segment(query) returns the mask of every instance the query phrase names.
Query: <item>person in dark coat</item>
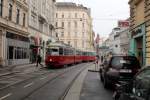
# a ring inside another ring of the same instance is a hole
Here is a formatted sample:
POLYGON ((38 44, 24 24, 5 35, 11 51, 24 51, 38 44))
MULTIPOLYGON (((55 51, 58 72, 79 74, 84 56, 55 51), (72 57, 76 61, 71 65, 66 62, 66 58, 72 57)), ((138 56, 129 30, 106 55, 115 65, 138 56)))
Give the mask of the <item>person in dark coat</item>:
POLYGON ((101 63, 103 63, 103 56, 101 56, 101 63))
POLYGON ((43 65, 41 63, 42 58, 41 57, 39 54, 37 57, 37 62, 36 67, 37 65, 37 68, 39 63, 42 67, 43 65))

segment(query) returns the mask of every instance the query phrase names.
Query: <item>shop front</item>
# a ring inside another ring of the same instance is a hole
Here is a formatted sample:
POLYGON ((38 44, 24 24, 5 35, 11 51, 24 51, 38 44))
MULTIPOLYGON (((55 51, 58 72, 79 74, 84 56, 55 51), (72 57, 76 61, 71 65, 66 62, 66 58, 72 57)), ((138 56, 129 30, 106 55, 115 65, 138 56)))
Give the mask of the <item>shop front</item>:
POLYGON ((145 24, 142 24, 136 27, 136 28, 131 31, 130 47, 129 54, 132 55, 136 56, 140 62, 141 66, 144 66, 146 63, 146 38, 145 34, 146 34, 145 28, 145 24))
POLYGON ((43 35, 37 35, 39 36, 34 35, 36 36, 30 36, 30 61, 31 63, 35 63, 36 61, 37 55, 40 55, 41 56, 43 61, 45 60, 46 50, 46 46, 52 41, 51 38, 43 35))
POLYGON ((6 51, 7 55, 7 58, 6 65, 16 65, 25 64, 29 63, 29 38, 27 36, 23 36, 12 32, 6 31, 6 47, 7 53, 6 51))

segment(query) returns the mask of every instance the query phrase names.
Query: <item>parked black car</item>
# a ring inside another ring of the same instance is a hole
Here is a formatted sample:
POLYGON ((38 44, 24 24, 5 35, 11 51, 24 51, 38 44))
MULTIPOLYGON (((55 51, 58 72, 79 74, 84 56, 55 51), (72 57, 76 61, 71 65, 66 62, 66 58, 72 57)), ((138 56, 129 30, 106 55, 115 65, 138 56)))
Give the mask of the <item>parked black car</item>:
POLYGON ((150 100, 150 67, 147 67, 138 72, 133 81, 133 82, 130 83, 125 86, 124 88, 126 88, 130 86, 131 89, 129 89, 133 91, 129 91, 123 92, 118 100, 150 100))
POLYGON ((104 61, 104 65, 103 63, 101 67, 100 66, 100 70, 99 72, 101 80, 103 83, 105 88, 108 88, 108 86, 112 86, 112 85, 117 83, 119 81, 125 80, 129 80, 133 78, 133 76, 137 73, 140 68, 140 64, 136 57, 132 56, 116 55, 114 56, 112 56, 109 61, 104 61))

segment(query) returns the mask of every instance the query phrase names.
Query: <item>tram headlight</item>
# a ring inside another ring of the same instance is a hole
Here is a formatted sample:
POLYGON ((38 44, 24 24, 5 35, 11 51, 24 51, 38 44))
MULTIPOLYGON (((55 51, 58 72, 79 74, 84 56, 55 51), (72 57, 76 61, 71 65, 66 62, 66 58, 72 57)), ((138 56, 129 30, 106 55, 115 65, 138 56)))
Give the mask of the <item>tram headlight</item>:
POLYGON ((50 62, 52 62, 52 59, 49 59, 50 62))

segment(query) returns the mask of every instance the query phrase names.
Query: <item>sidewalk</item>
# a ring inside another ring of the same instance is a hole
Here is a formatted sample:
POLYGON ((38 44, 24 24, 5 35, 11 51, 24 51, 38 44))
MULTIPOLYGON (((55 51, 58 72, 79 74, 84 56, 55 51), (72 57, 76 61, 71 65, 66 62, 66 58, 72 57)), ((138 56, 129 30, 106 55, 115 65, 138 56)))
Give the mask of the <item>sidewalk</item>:
MULTIPOLYGON (((20 72, 30 67, 31 68, 35 68, 36 67, 36 63, 32 63, 31 65, 30 63, 28 64, 20 65, 14 66, 0 67, 0 77, 3 76, 11 74, 20 72)), ((45 66, 43 62, 42 64, 45 66)))
POLYGON ((81 73, 72 86, 66 96, 64 100, 112 100, 112 91, 106 90, 104 88, 101 82, 100 83, 99 72, 98 74, 99 68, 94 67, 96 66, 95 65, 94 63, 93 65, 89 67, 84 71, 81 73))

